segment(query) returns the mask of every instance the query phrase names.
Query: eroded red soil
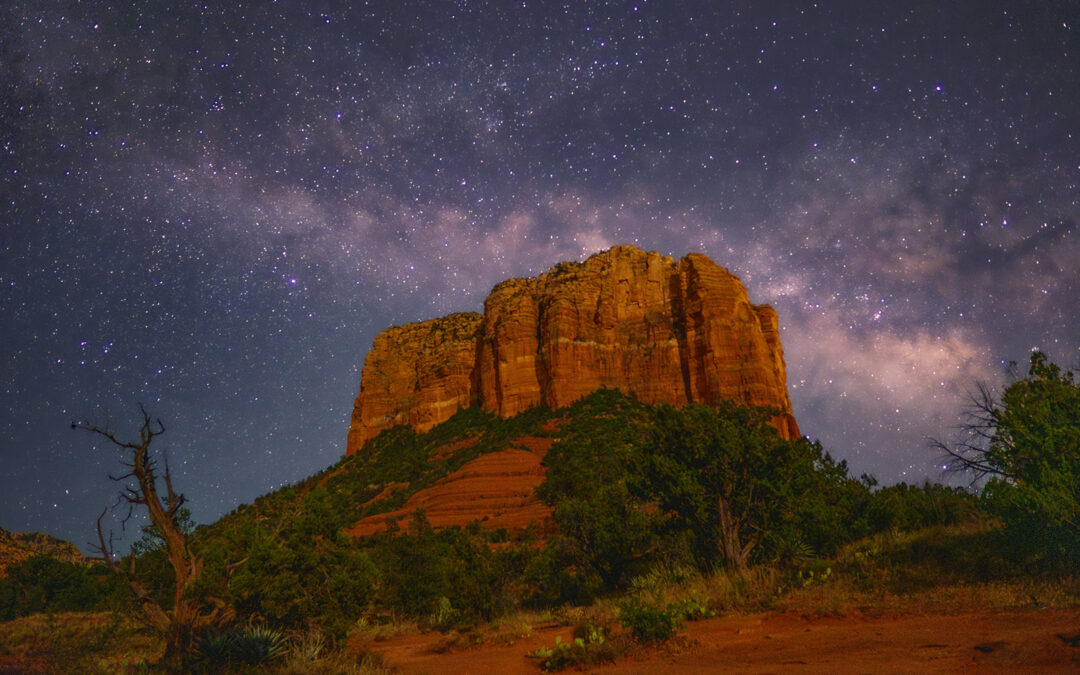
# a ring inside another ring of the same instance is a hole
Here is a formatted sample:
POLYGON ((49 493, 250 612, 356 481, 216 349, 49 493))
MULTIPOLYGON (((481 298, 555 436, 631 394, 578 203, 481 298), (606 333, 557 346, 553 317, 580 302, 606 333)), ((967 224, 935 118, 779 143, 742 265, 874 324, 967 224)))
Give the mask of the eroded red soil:
POLYGON ((455 452, 461 449, 467 448, 472 446, 479 442, 480 436, 460 439, 444 445, 434 450, 429 458, 429 461, 438 461, 443 460, 449 457, 455 452))
POLYGON ((433 485, 412 495, 402 507, 394 511, 364 518, 346 531, 353 536, 367 536, 386 530, 388 518, 397 521, 403 532, 409 529, 411 513, 422 508, 430 525, 435 528, 454 526, 463 527, 478 519, 486 529, 505 528, 510 531, 519 531, 535 521, 543 532, 550 532, 553 526, 551 509, 535 498, 534 490, 543 480, 545 471, 541 461, 552 442, 550 438, 530 438, 515 439, 511 448, 478 457, 433 485))

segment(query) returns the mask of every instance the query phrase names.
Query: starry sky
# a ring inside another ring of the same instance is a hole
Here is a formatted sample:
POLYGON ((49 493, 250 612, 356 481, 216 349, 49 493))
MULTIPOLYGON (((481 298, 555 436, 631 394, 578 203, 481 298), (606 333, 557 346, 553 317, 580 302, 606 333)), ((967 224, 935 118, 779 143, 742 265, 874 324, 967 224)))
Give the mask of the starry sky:
POLYGON ((753 301, 778 308, 794 411, 802 429, 858 474, 870 471, 883 483, 941 478, 941 460, 925 439, 949 434, 975 382, 1006 383, 1007 365, 1039 347, 1064 367, 1080 364, 1080 8, 1072 1, 865 2, 433 1, 194 3, 9 0, 0 7, 0 318, 0 528, 53 533, 87 549, 97 514, 112 502, 118 455, 69 424, 85 418, 134 434, 140 401, 167 426, 159 442, 198 522, 209 522, 240 504, 327 467, 341 456, 364 355, 379 329, 457 311, 478 311, 493 284, 624 243, 676 256, 700 250, 741 277, 753 301))

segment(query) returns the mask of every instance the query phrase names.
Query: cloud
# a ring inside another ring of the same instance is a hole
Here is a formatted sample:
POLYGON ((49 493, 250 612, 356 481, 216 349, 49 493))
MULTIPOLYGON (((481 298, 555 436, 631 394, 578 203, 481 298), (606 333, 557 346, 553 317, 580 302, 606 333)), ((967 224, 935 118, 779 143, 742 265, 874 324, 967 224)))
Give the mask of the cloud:
POLYGON ((850 448, 851 455, 843 452, 857 472, 873 470, 886 480, 921 480, 928 463, 927 436, 946 438, 957 423, 966 401, 965 394, 979 382, 997 383, 1002 375, 987 365, 992 362, 987 345, 957 329, 937 333, 927 329, 856 331, 842 321, 842 313, 827 310, 808 314, 787 323, 783 334, 790 390, 797 419, 813 419, 816 427, 804 424, 803 432, 822 440, 826 447, 850 448))
POLYGON ((1080 250, 1072 195, 1040 190, 1030 168, 1013 168, 995 159, 975 156, 962 163, 938 146, 936 140, 906 138, 903 147, 897 141, 880 147, 878 155, 854 156, 854 149, 874 144, 837 141, 833 148, 816 150, 793 164, 790 182, 772 199, 780 208, 766 238, 775 258, 814 272, 833 286, 869 285, 882 294, 894 293, 956 307, 971 305, 973 293, 994 293, 993 303, 1008 308, 1046 301, 1043 296, 1057 287, 1056 302, 1064 301, 1076 286, 1074 266, 1068 263, 1080 250))

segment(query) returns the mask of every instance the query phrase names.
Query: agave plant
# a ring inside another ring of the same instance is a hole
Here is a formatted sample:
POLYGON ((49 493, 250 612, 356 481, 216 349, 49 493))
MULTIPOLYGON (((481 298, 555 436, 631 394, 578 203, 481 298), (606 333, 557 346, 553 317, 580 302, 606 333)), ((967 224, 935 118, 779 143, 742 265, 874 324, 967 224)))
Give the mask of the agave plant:
POLYGON ((198 638, 195 644, 195 652, 198 660, 205 665, 216 669, 231 664, 243 664, 258 665, 281 659, 287 654, 288 642, 281 632, 264 626, 250 626, 239 632, 233 631, 229 632, 215 631, 209 632, 198 638))
POLYGON ((232 656, 235 661, 250 664, 261 664, 280 659, 286 655, 288 648, 288 642, 281 632, 265 626, 249 626, 236 636, 232 646, 232 656))
POLYGON ((774 547, 776 558, 782 562, 790 564, 801 563, 813 558, 815 554, 813 547, 806 543, 798 532, 790 532, 785 534, 776 534, 769 537, 774 547))
POLYGON ((296 657, 302 661, 309 662, 317 660, 324 648, 326 643, 321 631, 316 629, 296 636, 294 636, 292 652, 296 657))
POLYGON ((214 630, 205 633, 197 638, 194 645, 195 654, 199 660, 211 665, 223 665, 228 663, 232 657, 234 644, 236 640, 237 634, 233 632, 226 632, 214 630))

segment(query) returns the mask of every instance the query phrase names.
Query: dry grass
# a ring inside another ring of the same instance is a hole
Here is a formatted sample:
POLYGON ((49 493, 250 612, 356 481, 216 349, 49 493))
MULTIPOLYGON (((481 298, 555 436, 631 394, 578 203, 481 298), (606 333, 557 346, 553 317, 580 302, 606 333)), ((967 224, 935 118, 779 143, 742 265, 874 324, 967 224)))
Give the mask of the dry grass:
POLYGON ((70 612, 48 615, 35 615, 0 623, 0 671, 106 673, 136 672, 160 657, 164 649, 163 642, 137 624, 116 614, 70 612))
MULTIPOLYGON (((766 567, 753 568, 742 573, 726 570, 721 570, 711 574, 703 574, 691 568, 676 567, 658 569, 633 581, 632 593, 646 598, 660 605, 676 603, 692 614, 686 618, 695 619, 724 614, 757 612, 770 609, 775 606, 778 594, 783 588, 781 573, 774 569, 766 567)), ((614 607, 613 600, 600 602, 601 607, 614 607)))
POLYGON ((290 656, 283 664, 258 671, 274 675, 389 675, 395 671, 386 666, 380 656, 371 652, 360 654, 334 652, 312 659, 290 656))
POLYGON ((955 526, 939 526, 908 533, 885 532, 844 547, 833 563, 832 575, 826 582, 810 584, 786 594, 780 604, 783 608, 804 613, 843 615, 849 613, 957 614, 971 612, 1075 607, 1080 605, 1080 576, 1027 576, 1020 573, 1018 566, 1002 557, 993 524, 969 523, 955 526))
POLYGON ((361 644, 384 641, 393 637, 401 635, 424 633, 416 619, 403 619, 392 615, 383 621, 372 621, 363 617, 357 620, 348 631, 347 640, 350 644, 361 644))
POLYGON ((1080 602, 1080 579, 1074 577, 1062 580, 1019 580, 957 585, 946 585, 904 593, 898 593, 885 590, 867 590, 847 579, 839 578, 826 583, 793 591, 778 602, 777 608, 809 615, 825 615, 842 616, 855 613, 875 615, 890 614, 904 614, 947 615, 983 611, 995 611, 1076 607, 1080 602))
POLYGON ((701 602, 710 613, 718 614, 755 612, 770 609, 775 606, 778 591, 781 587, 781 574, 773 568, 760 567, 749 570, 741 574, 729 571, 720 572, 709 575, 695 575, 688 578, 686 582, 668 591, 668 597, 677 602, 701 602))
MULTIPOLYGON (((0 672, 105 674, 158 672, 154 665, 164 653, 164 642, 137 623, 118 614, 69 612, 50 615, 40 614, 0 623, 0 672)), ((328 650, 319 632, 291 635, 291 648, 283 662, 262 668, 258 672, 285 675, 331 674, 350 675, 383 675, 391 672, 378 655, 365 649, 328 650)))
POLYGON ((486 641, 490 644, 502 646, 515 645, 518 641, 530 638, 533 634, 534 627, 543 622, 537 620, 540 615, 530 612, 522 612, 504 618, 490 625, 486 634, 486 641))

